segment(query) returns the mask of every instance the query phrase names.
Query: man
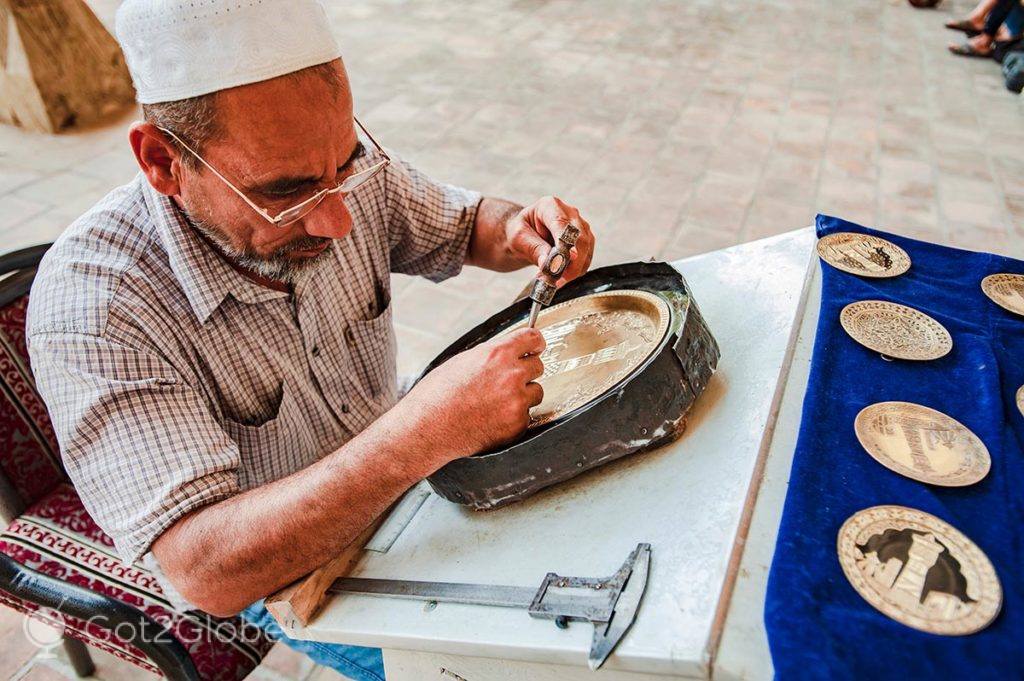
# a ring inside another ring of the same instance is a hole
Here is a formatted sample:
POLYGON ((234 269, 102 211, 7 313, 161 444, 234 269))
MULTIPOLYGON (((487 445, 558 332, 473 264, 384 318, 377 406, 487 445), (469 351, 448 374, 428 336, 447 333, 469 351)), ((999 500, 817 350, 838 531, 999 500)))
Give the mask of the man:
MULTIPOLYGON (((527 329, 453 357, 397 401, 389 271, 419 274, 437 280, 456 274, 465 263, 502 272, 540 263, 553 238, 570 220, 583 230, 563 282, 587 271, 595 240, 578 210, 552 197, 525 208, 432 181, 380 147, 353 117, 352 94, 323 10, 316 0, 160 0, 127 0, 118 11, 117 30, 147 120, 132 125, 128 139, 142 172, 76 221, 46 254, 32 292, 28 330, 34 372, 56 428, 66 466, 87 507, 128 562, 144 559, 179 608, 195 607, 217 615, 234 614, 331 559, 410 486, 448 462, 513 439, 526 428, 529 407, 540 402, 542 336, 527 329)), ((354 678, 382 679, 379 651, 317 645, 317 659, 354 678)), ((268 625, 265 611, 255 604, 246 616, 268 625)))

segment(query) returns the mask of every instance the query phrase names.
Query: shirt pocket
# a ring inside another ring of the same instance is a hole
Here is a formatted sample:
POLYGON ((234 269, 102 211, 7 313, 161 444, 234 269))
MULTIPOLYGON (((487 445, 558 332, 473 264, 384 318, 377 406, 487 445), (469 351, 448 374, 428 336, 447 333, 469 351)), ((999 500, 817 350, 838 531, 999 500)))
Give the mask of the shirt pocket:
POLYGON ((393 305, 389 300, 382 312, 370 320, 351 320, 345 334, 356 375, 361 385, 373 400, 391 402, 395 401, 397 388, 396 371, 396 361, 397 347, 392 319, 393 305))
POLYGON ((270 419, 259 425, 250 425, 226 419, 223 424, 224 430, 237 445, 240 454, 239 481, 240 487, 244 490, 266 484, 309 466, 320 458, 308 429, 305 425, 301 408, 288 384, 284 383, 277 412, 270 419))

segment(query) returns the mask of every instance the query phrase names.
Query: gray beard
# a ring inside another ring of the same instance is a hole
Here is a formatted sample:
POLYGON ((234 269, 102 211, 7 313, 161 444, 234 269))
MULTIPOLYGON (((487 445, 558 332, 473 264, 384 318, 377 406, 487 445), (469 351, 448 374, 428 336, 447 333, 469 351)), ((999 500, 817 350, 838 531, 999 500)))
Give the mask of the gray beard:
POLYGON ((247 249, 237 247, 216 227, 184 211, 187 222, 208 240, 226 257, 242 268, 264 278, 288 284, 294 284, 325 261, 324 256, 330 252, 329 248, 312 258, 298 259, 288 258, 288 254, 294 251, 315 249, 324 242, 325 238, 308 236, 300 238, 276 250, 268 256, 261 256, 247 249))

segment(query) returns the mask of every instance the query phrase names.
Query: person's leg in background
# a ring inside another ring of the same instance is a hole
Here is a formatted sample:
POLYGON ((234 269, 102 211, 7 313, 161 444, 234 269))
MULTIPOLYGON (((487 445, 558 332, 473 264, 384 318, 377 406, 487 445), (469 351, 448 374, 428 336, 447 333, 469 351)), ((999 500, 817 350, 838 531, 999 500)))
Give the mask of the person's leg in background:
POLYGON ((1004 26, 1010 38, 1020 38, 1024 33, 1024 4, 1018 4, 1014 6, 1004 22, 1004 26))
POLYGON ((946 22, 945 27, 954 30, 961 31, 968 34, 968 37, 973 37, 981 32, 984 27, 986 18, 995 5, 997 4, 998 0, 981 0, 976 6, 968 15, 965 19, 946 22))
POLYGON ((321 666, 328 667, 355 681, 385 681, 385 674, 381 649, 292 639, 284 635, 276 621, 260 601, 246 608, 241 614, 244 620, 264 631, 276 640, 305 655, 321 666))
POLYGON ((1015 7, 1020 6, 1020 0, 998 0, 989 12, 981 33, 962 44, 949 44, 949 50, 955 54, 962 56, 985 57, 991 56, 995 41, 1001 27, 1015 7))

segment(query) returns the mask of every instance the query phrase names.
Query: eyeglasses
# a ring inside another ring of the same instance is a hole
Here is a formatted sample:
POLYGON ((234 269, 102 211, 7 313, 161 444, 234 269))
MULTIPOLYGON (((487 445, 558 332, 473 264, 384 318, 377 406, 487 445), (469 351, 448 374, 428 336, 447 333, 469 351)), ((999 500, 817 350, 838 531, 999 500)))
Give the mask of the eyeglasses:
POLYGON ((382 159, 365 169, 348 176, 333 188, 320 190, 300 203, 272 216, 268 210, 256 204, 214 167, 170 130, 161 127, 157 128, 170 136, 196 158, 231 189, 249 206, 262 217, 274 225, 282 227, 295 222, 309 214, 329 195, 350 193, 382 171, 392 160, 360 122, 353 118, 356 124, 369 140, 382 159))

